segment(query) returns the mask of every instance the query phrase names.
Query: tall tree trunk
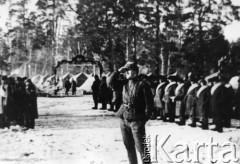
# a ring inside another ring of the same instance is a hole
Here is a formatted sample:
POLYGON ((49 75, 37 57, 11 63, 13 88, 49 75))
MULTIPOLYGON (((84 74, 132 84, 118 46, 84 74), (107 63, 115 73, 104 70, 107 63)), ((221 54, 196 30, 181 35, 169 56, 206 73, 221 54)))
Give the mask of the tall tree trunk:
POLYGON ((168 59, 169 61, 168 56, 169 56, 168 52, 169 54, 168 50, 162 48, 161 51, 161 56, 160 54, 161 58, 161 74, 163 75, 167 75, 168 71, 168 59))
POLYGON ((160 22, 159 9, 159 5, 157 5, 156 8, 156 18, 155 16, 156 22, 156 42, 155 46, 156 52, 156 67, 155 74, 158 75, 159 75, 160 71, 160 63, 161 59, 160 50, 160 37, 159 39, 160 31, 160 22))

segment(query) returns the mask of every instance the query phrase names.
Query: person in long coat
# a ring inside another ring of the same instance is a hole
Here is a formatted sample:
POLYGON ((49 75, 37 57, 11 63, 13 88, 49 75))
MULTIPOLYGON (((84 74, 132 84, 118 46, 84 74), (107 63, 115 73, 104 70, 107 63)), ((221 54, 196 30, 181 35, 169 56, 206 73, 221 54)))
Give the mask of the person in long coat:
POLYGON ((166 118, 164 116, 166 115, 164 114, 165 102, 163 100, 164 95, 164 91, 166 87, 168 84, 168 82, 166 76, 160 76, 159 78, 159 82, 160 82, 156 89, 156 91, 154 99, 154 104, 155 108, 157 108, 158 113, 159 111, 160 116, 160 120, 166 121, 166 118))
MULTIPOLYGON (((240 120, 240 78, 239 76, 238 84, 238 88, 236 92, 236 95, 234 101, 234 106, 235 110, 234 111, 234 115, 236 119, 240 120)), ((240 128, 240 124, 239 126, 236 128, 240 128)))
POLYGON ((200 82, 201 87, 200 88, 197 92, 197 102, 196 117, 198 118, 202 118, 202 129, 208 129, 208 121, 210 109, 211 92, 210 94, 211 87, 207 85, 207 82, 203 79, 201 79, 200 82))
POLYGON ((226 108, 226 99, 227 93, 226 95, 227 90, 225 86, 224 85, 223 81, 220 81, 222 79, 220 79, 219 78, 219 82, 214 85, 211 90, 211 104, 212 116, 214 120, 215 126, 214 130, 213 128, 212 130, 220 132, 224 131, 223 130, 223 123, 224 115, 226 108))
POLYGON ((175 120, 175 103, 172 98, 175 97, 175 90, 177 86, 176 79, 176 77, 174 76, 170 76, 168 77, 169 83, 166 87, 164 91, 165 92, 164 95, 163 100, 165 103, 165 117, 168 116, 169 118, 168 122, 174 122, 175 120))
POLYGON ((14 95, 13 93, 16 110, 16 114, 17 116, 16 120, 18 125, 23 126, 24 126, 24 111, 27 107, 26 106, 27 102, 25 101, 27 101, 26 96, 27 98, 26 93, 25 84, 22 78, 18 77, 15 80, 14 95))
POLYGON ((223 116, 224 114, 224 117, 223 126, 229 128, 231 125, 231 119, 233 112, 234 101, 235 95, 234 91, 231 85, 228 83, 229 79, 227 78, 223 78, 223 79, 226 89, 227 93, 226 91, 226 111, 225 109, 223 116))
POLYGON ((10 99, 11 98, 10 95, 10 87, 8 83, 8 78, 5 76, 3 76, 1 80, 0 93, 0 101, 1 99, 0 106, 0 128, 10 127, 8 126, 10 125, 9 122, 8 113, 9 103, 11 102, 10 99))
POLYGON ((196 77, 192 75, 190 78, 191 84, 190 88, 188 90, 186 95, 184 99, 185 103, 186 110, 185 112, 186 116, 192 117, 191 118, 192 123, 189 125, 192 127, 196 127, 196 114, 197 100, 196 95, 197 97, 197 92, 199 88, 199 83, 198 85, 196 77))
POLYGON ((68 77, 64 85, 65 89, 65 95, 68 95, 68 93, 71 87, 71 83, 70 82, 68 77))
POLYGON ((7 109, 8 108, 6 112, 7 118, 8 116, 9 124, 12 125, 16 125, 17 116, 16 103, 14 98, 15 86, 15 79, 11 77, 10 77, 8 81, 8 105, 7 109))
POLYGON ((113 111, 116 112, 117 112, 120 107, 122 103, 122 96, 123 86, 122 82, 124 79, 123 75, 117 70, 119 69, 116 69, 111 77, 110 81, 109 83, 111 87, 113 90, 113 101, 112 99, 113 104, 114 108, 113 106, 113 111))
POLYGON ((185 123, 184 118, 185 112, 184 114, 184 109, 183 109, 184 107, 183 102, 185 95, 186 94, 184 81, 179 77, 177 79, 177 83, 178 85, 175 91, 175 95, 174 100, 176 104, 175 111, 175 116, 179 117, 180 118, 180 122, 177 123, 180 125, 184 125, 185 123))
POLYGON ((109 92, 106 81, 106 77, 104 76, 103 76, 101 81, 100 86, 99 98, 102 103, 102 107, 100 109, 104 110, 107 108, 107 104, 108 92, 109 94, 108 90, 109 92))
POLYGON ((26 128, 34 129, 35 127, 35 119, 39 118, 38 117, 38 113, 37 100, 37 92, 36 88, 30 79, 27 79, 25 82, 26 88, 27 108, 25 110, 25 124, 26 128))
POLYGON ((77 84, 75 80, 73 78, 71 84, 72 95, 76 95, 77 84))
POLYGON ((94 103, 94 107, 91 109, 98 109, 99 94, 100 86, 101 81, 100 80, 98 75, 95 75, 94 77, 95 79, 91 87, 92 91, 93 99, 94 103))

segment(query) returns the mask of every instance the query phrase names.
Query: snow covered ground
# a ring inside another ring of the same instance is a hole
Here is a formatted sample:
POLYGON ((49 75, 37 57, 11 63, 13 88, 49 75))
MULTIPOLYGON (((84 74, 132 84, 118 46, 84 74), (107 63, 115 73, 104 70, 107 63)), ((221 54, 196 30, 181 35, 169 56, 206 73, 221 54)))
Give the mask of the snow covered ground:
MULTIPOLYGON (((0 130, 0 164, 23 164, 27 163, 52 164, 64 164, 68 163, 79 164, 127 164, 128 160, 125 148, 123 144, 118 120, 113 112, 98 110, 92 110, 92 98, 90 94, 87 96, 79 97, 57 98, 38 98, 39 112, 39 118, 36 122, 36 129, 32 130, 24 131, 17 127, 12 127, 12 129, 6 129, 0 130)), ((169 139, 163 147, 170 156, 180 149, 174 145, 178 142, 181 142, 189 146, 189 155, 191 159, 196 152, 193 147, 196 142, 202 142, 209 143, 212 136, 214 142, 218 142, 221 146, 224 142, 231 141, 236 147, 236 157, 240 157, 240 130, 235 128, 224 129, 224 133, 220 133, 208 130, 203 131, 199 128, 192 128, 188 126, 180 127, 173 123, 165 123, 161 121, 156 120, 148 122, 146 128, 147 134, 153 137, 158 135, 158 145, 165 136, 171 135, 169 139)), ((209 164, 207 148, 200 148, 200 163, 209 164)), ((215 158, 224 150, 230 150, 231 146, 224 148, 213 148, 213 154, 215 158)), ((159 164, 168 163, 160 153, 160 147, 157 150, 157 159, 159 164)), ((227 153, 226 159, 230 158, 231 153, 227 153)), ((233 124, 237 126, 238 122, 233 120, 233 124)), ((184 153, 177 157, 184 157, 184 153)), ((233 163, 240 163, 240 162, 231 162, 233 163)), ((220 161, 217 163, 224 163, 220 161)))

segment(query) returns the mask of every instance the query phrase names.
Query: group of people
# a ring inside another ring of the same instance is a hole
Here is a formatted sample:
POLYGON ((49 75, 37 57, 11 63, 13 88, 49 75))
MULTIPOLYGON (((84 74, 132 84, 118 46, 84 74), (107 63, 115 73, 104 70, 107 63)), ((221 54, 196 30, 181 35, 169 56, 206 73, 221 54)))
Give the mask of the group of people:
POLYGON ((98 103, 101 103, 102 105, 101 110, 106 110, 107 108, 107 104, 109 104, 110 108, 107 110, 117 112, 120 107, 122 100, 122 93, 123 85, 119 84, 121 83, 116 83, 112 82, 116 77, 119 78, 123 79, 123 76, 118 76, 117 72, 112 72, 108 77, 104 76, 100 79, 98 75, 95 75, 95 79, 91 87, 92 89, 93 95, 94 107, 91 109, 98 109, 98 103))
POLYGON ((70 89, 72 91, 72 95, 76 95, 77 85, 76 81, 73 79, 72 78, 70 83, 70 78, 67 78, 64 84, 65 91, 65 95, 69 95, 68 91, 69 93, 70 89))
POLYGON ((38 117, 37 98, 37 90, 35 86, 30 79, 23 77, 25 78, 17 77, 15 78, 4 76, 1 77, 0 90, 0 128, 8 128, 12 125, 20 125, 20 126, 25 128, 26 129, 34 129, 35 125, 35 121, 38 117))
POLYGON ((163 121, 175 122, 175 118, 179 117, 180 122, 176 122, 181 126, 186 124, 186 119, 190 118, 191 122, 190 127, 196 127, 196 123, 200 121, 202 129, 209 129, 209 124, 214 124, 215 126, 214 130, 219 132, 223 132, 223 127, 231 127, 231 119, 233 115, 233 112, 237 113, 236 111, 238 107, 233 111, 235 105, 236 108, 238 102, 235 95, 234 91, 230 84, 228 84, 229 79, 221 75, 219 75, 209 79, 207 81, 203 78, 199 78, 191 73, 183 79, 178 76, 160 76, 160 83, 157 87, 153 89, 155 92, 154 103, 155 109, 152 114, 151 118, 154 119, 159 115, 163 121), (211 117, 211 123, 209 121, 211 117))
POLYGON ((200 121, 202 129, 209 129, 209 124, 215 125, 214 131, 222 132, 224 127, 231 127, 231 119, 234 114, 240 116, 240 101, 236 100, 240 97, 240 89, 235 93, 232 87, 228 83, 229 79, 221 75, 212 78, 207 81, 203 78, 198 78, 195 74, 190 73, 182 79, 177 75, 161 76, 157 78, 154 78, 138 74, 139 70, 137 64, 133 62, 127 62, 124 66, 119 69, 114 71, 110 77, 108 86, 106 83, 106 77, 103 77, 101 81, 98 76, 95 76, 95 80, 92 86, 93 94, 95 105, 94 109, 97 109, 97 104, 99 100, 99 94, 103 93, 101 90, 104 85, 104 89, 109 86, 113 94, 113 102, 118 105, 116 109, 117 111, 117 115, 120 119, 120 126, 124 144, 128 153, 129 163, 133 164, 137 164, 137 159, 135 145, 141 156, 142 163, 151 163, 151 162, 144 146, 145 130, 145 125, 148 120, 158 118, 166 122, 176 122, 181 126, 186 124, 187 119, 191 120, 190 126, 195 128, 200 121))

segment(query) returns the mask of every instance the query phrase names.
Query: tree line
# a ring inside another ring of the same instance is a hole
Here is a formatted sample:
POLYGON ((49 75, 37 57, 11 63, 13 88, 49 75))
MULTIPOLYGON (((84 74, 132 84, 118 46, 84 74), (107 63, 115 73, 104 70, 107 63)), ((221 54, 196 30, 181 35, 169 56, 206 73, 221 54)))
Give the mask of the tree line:
MULTIPOLYGON (((178 71, 186 72, 190 70, 203 75, 207 75, 211 72, 217 71, 218 66, 218 62, 221 57, 227 56, 227 61, 233 65, 238 65, 240 54, 240 39, 235 43, 230 43, 224 38, 223 31, 223 27, 240 18, 240 7, 235 5, 229 0, 117 0, 77 0, 75 2, 68 0, 37 0, 35 5, 37 10, 33 11, 29 8, 30 0, 18 0, 14 1, 1 1, 1 6, 7 3, 9 14, 9 20, 7 23, 8 32, 1 31, 1 55, 0 60, 2 69, 13 70, 23 65, 28 65, 28 76, 35 74, 44 74, 51 71, 58 60, 70 58, 77 55, 83 55, 89 58, 95 58, 94 54, 98 54, 101 62, 105 63, 105 67, 118 67, 124 64, 126 60, 132 60, 136 61, 141 65, 147 65, 152 69, 155 74, 169 74, 178 71)), ((68 67, 63 67, 64 71, 67 71, 68 67)))

